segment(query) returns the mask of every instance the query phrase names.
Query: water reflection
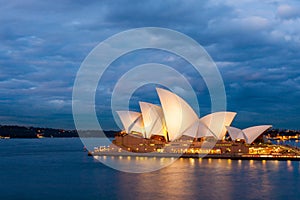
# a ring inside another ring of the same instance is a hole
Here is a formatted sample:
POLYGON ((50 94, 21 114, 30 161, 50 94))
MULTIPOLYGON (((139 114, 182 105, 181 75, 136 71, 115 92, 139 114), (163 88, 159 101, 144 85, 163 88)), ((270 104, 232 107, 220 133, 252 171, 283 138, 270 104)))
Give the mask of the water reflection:
POLYGON ((251 168, 254 168, 254 160, 250 160, 249 163, 251 168))
POLYGON ((238 166, 241 167, 242 165, 242 160, 238 160, 238 166))
POLYGON ((194 167, 195 165, 195 158, 189 158, 189 164, 194 167))
POLYGON ((138 173, 143 173, 158 170, 173 163, 175 160, 175 158, 166 158, 162 157, 158 158, 154 157, 136 156, 123 156, 119 155, 121 156, 94 156, 94 160, 95 159, 101 162, 105 163, 113 168, 120 169, 125 172, 138 173))
MULTIPOLYGON (((277 199, 280 197, 274 195, 274 190, 280 190, 282 186, 281 181, 292 177, 288 185, 295 190, 295 185, 291 185, 291 183, 295 184, 299 182, 299 162, 293 161, 240 160, 222 159, 188 158, 180 158, 171 165, 158 171, 141 174, 137 174, 119 173, 118 183, 118 188, 123 195, 125 191, 131 191, 130 193, 139 195, 132 196, 129 193, 125 198, 144 199, 160 199, 164 198, 173 199, 195 199, 195 197, 202 199, 261 199, 273 197, 272 199, 277 199), (274 181, 279 184, 274 186, 274 181)), ((150 158, 136 157, 136 161, 148 162, 153 160, 164 163, 175 158, 158 158, 154 159, 150 158)), ((129 161, 133 162, 134 158, 123 158, 121 162, 129 161)), ((117 156, 115 159, 120 160, 117 156)), ((110 157, 105 158, 110 160, 110 157)))
POLYGON ((294 169, 292 163, 293 162, 289 160, 285 162, 287 162, 287 170, 289 171, 293 171, 294 169))
MULTIPOLYGON (((7 140, 5 145, 0 146, 2 154, 0 162, 0 179, 3 183, 0 190, 2 199, 19 199, 32 199, 32 190, 38 199, 41 195, 46 199, 56 199, 59 195, 63 199, 185 199, 291 199, 299 199, 300 166, 298 161, 264 161, 232 160, 230 165, 227 160, 194 159, 194 164, 188 159, 179 159, 168 167, 151 173, 137 174, 119 172, 108 167, 87 156, 85 152, 81 151, 81 143, 74 144, 75 139, 61 139, 27 140, 7 140), (20 146, 25 148, 20 151, 20 146)), ((123 156, 121 161, 118 157, 104 156, 100 159, 105 159, 111 162, 125 162, 129 163, 142 162, 149 162, 150 158, 142 160, 137 160, 133 157, 123 156)), ((152 159, 160 162, 160 157, 152 159)))

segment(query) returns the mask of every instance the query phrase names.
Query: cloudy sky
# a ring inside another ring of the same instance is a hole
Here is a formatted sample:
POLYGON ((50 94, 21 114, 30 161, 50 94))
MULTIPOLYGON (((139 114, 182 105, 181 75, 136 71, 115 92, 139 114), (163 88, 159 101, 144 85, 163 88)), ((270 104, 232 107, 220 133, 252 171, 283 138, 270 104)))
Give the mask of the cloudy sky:
MULTIPOLYGON (((72 113, 72 91, 74 80, 82 62, 92 49, 102 41, 117 33, 128 29, 142 27, 164 27, 184 33, 195 40, 205 48, 217 65, 223 78, 227 96, 227 109, 238 113, 233 125, 243 128, 257 124, 272 124, 277 128, 300 129, 300 3, 296 1, 270 0, 260 1, 256 0, 164 1, 77 1, 65 0, 41 1, 35 0, 15 1, 0 1, 0 124, 12 124, 62 128, 74 128, 72 113)), ((210 112, 210 102, 205 84, 192 70, 188 70, 189 64, 179 57, 166 52, 150 50, 142 50, 127 55, 115 61, 107 72, 105 78, 99 82, 96 110, 106 129, 116 128, 111 115, 109 95, 118 79, 131 67, 150 62, 162 63, 173 67, 187 77, 196 91, 202 116, 210 112)), ((131 105, 133 110, 137 109, 136 103, 140 100, 157 102, 157 97, 144 94, 153 91, 154 86, 149 85, 137 90, 132 99, 131 105)))

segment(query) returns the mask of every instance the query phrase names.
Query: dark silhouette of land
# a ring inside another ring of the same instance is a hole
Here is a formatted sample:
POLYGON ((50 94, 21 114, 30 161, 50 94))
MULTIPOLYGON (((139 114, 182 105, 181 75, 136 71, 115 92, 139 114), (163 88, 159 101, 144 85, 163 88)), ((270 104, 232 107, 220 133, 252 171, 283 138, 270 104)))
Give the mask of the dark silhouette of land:
MULTIPOLYGON (((69 130, 59 129, 49 128, 29 127, 22 126, 8 125, 0 125, 0 137, 3 138, 34 138, 51 137, 60 138, 75 137, 79 137, 77 131, 75 130, 69 130)), ((99 137, 99 132, 97 131, 86 131, 85 137, 99 137)), ((106 137, 114 137, 117 132, 120 132, 118 131, 104 131, 106 137)))
MULTIPOLYGON (((29 127, 13 125, 0 125, 0 138, 30 138, 53 137, 58 138, 75 137, 79 137, 79 136, 76 130, 69 130, 61 129, 47 128, 33 127, 29 127)), ((300 131, 298 130, 280 129, 270 129, 263 134, 269 137, 267 138, 278 138, 296 136, 300 137, 300 131)), ((90 130, 88 131, 80 132, 82 133, 81 138, 84 134, 84 137, 101 137, 101 134, 99 134, 99 131, 90 130)), ((114 137, 114 136, 121 131, 106 130, 108 131, 104 131, 106 137, 114 137)))

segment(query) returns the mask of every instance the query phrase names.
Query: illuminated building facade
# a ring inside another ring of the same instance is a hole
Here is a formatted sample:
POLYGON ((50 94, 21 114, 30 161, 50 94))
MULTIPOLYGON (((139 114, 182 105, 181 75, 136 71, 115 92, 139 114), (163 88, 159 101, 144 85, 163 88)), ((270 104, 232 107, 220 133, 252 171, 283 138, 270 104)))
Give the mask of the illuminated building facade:
POLYGON ((200 118, 185 100, 173 93, 164 89, 156 88, 161 105, 160 106, 145 102, 139 102, 141 112, 125 111, 116 111, 123 125, 124 129, 114 140, 114 144, 127 151, 138 152, 166 151, 174 153, 205 153, 204 143, 213 140, 215 145, 213 149, 211 146, 206 150, 215 153, 224 153, 228 152, 241 153, 248 153, 249 148, 242 144, 235 143, 235 141, 244 141, 248 144, 250 144, 265 131, 272 126, 266 125, 252 127, 242 130, 230 126, 236 114, 235 112, 215 112, 200 118), (227 131, 233 142, 224 141, 227 131))

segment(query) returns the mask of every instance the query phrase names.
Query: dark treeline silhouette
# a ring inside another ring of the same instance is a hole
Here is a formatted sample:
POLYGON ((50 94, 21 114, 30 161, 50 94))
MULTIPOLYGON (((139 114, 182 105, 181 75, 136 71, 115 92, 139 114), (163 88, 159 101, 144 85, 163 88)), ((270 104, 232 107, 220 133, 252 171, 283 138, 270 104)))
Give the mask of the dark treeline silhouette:
MULTIPOLYGON (((49 137, 78 137, 78 134, 76 130, 70 130, 58 129, 50 128, 28 127, 21 126, 7 125, 0 125, 0 137, 21 138, 28 138, 49 137)), ((283 136, 292 136, 299 135, 300 131, 296 130, 282 129, 270 129, 264 133, 264 135, 268 135, 268 134, 272 137, 274 137, 278 135, 283 136)), ((89 137, 101 137, 101 133, 100 135, 98 131, 89 130, 91 131, 86 131, 80 136, 89 137)), ((104 131, 105 135, 108 137, 113 137, 121 131, 104 131)))
MULTIPOLYGON (((49 137, 78 137, 78 134, 76 130, 69 130, 59 129, 49 128, 29 127, 20 126, 8 125, 0 125, 0 137, 21 138, 28 138, 49 137)), ((109 137, 114 137, 114 135, 119 131, 104 131, 106 136, 109 137)), ((90 134, 86 134, 88 138, 89 137, 98 137, 97 132, 93 131, 86 131, 90 134)))

